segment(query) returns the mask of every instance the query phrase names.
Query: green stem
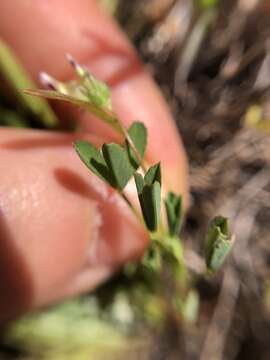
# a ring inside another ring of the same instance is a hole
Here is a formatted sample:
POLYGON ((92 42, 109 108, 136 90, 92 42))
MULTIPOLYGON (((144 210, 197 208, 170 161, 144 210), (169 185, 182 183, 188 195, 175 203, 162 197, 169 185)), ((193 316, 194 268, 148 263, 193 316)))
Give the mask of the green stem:
POLYGON ((125 136, 133 151, 142 169, 144 173, 145 175, 147 171, 147 169, 143 159, 139 153, 137 149, 129 135, 126 129, 124 127, 124 136, 125 136))

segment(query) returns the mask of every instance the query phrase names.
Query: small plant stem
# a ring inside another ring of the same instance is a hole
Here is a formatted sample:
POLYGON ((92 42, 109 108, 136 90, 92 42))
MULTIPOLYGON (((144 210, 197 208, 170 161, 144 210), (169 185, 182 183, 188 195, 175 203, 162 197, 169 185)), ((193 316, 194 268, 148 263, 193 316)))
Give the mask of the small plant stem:
POLYGON ((147 169, 143 159, 139 153, 137 149, 129 135, 126 129, 124 129, 124 135, 129 143, 133 151, 134 152, 137 159, 144 173, 144 175, 147 171, 147 169))
POLYGON ((119 129, 114 128, 115 130, 127 140, 131 147, 144 173, 144 175, 147 171, 147 168, 143 159, 138 151, 126 128, 123 126, 121 121, 115 115, 115 123, 116 121, 119 125, 119 129))
POLYGON ((166 230, 162 220, 161 218, 158 226, 158 231, 162 236, 163 237, 169 232, 166 230))

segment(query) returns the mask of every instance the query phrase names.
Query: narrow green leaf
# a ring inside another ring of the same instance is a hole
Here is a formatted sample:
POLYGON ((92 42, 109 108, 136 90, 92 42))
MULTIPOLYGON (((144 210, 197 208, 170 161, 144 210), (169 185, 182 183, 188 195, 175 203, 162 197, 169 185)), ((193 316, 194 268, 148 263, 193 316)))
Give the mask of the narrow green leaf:
MULTIPOLYGON (((135 122, 128 128, 128 133, 133 143, 141 157, 143 160, 145 152, 147 143, 147 132, 146 128, 143 123, 139 122, 135 122)), ((134 168, 136 170, 139 166, 140 165, 137 158, 127 140, 126 144, 128 156, 131 164, 134 168)))
POLYGON ((161 170, 160 163, 157 163, 148 169, 147 173, 145 175, 144 180, 146 184, 151 185, 156 181, 159 182, 159 183, 161 187, 161 170))
POLYGON ((160 208, 161 194, 161 190, 159 182, 155 181, 154 184, 150 185, 145 185, 141 194, 139 197, 145 222, 147 226, 147 228, 151 231, 155 231, 157 228, 159 223, 160 217, 160 208))
POLYGON ((144 180, 141 174, 137 173, 135 173, 134 176, 136 186, 137 190, 137 193, 140 195, 142 193, 144 185, 145 185, 144 180))
POLYGON ((208 268, 211 261, 211 260, 215 243, 220 233, 219 228, 214 226, 212 228, 211 223, 207 233, 206 242, 204 251, 205 259, 208 268))
POLYGON ((206 240, 205 251, 205 257, 207 268, 212 271, 217 271, 221 267, 230 251, 233 245, 233 240, 229 237, 228 232, 228 223, 227 219, 220 216, 214 218, 209 227, 206 240))
POLYGON ((58 121, 56 116, 52 110, 49 105, 44 99, 38 98, 32 98, 24 94, 23 91, 26 88, 30 88, 35 89, 35 84, 30 78, 26 71, 23 67, 19 62, 17 58, 13 52, 4 42, 0 40, 0 71, 9 84, 12 88, 18 100, 24 108, 28 109, 31 113, 35 115, 38 120, 41 121, 44 126, 48 128, 56 127, 58 125, 58 121))
POLYGON ((74 143, 74 147, 80 158, 89 169, 96 175, 113 187, 116 187, 115 180, 107 166, 105 161, 101 153, 95 146, 90 143, 86 141, 77 141, 74 143))
POLYGON ((180 231, 181 227, 182 219, 182 197, 171 192, 169 192, 166 199, 165 200, 165 204, 167 219, 169 230, 170 235, 173 236, 178 235, 180 231))
POLYGON ((136 172, 134 176, 138 195, 141 208, 143 215, 147 228, 151 231, 155 231, 159 223, 160 217, 160 212, 161 190, 161 176, 160 165, 159 163, 149 168, 149 169, 144 178, 143 178, 141 174, 137 173, 136 172))
POLYGON ((133 167, 131 166, 127 156, 126 152, 120 145, 111 143, 113 144, 104 144, 102 148, 102 152, 107 165, 114 177, 116 186, 121 191, 126 185, 133 175, 134 171, 133 167))

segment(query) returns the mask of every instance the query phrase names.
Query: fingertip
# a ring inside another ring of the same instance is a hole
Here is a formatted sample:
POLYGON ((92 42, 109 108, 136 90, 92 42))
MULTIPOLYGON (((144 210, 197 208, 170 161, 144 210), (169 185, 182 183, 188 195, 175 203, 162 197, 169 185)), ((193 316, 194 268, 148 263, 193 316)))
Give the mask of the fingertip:
MULTIPOLYGON (((22 311, 39 306, 74 293, 92 289, 111 275, 114 270, 126 261, 140 255, 147 242, 147 235, 142 226, 115 192, 110 189, 100 180, 89 172, 79 159, 70 145, 75 139, 74 135, 49 133, 44 131, 33 131, 6 129, 0 132, 0 169, 2 174, 0 188, 0 291, 0 311, 6 318, 22 311)), ((92 142, 96 138, 90 137, 92 142)))

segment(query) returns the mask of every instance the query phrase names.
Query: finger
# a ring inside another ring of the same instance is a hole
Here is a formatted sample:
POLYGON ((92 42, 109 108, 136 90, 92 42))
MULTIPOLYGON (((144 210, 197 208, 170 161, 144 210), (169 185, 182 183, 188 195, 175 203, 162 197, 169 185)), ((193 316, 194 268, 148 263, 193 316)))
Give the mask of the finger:
MULTIPOLYGON (((79 159, 71 146, 74 137, 70 135, 54 134, 45 132, 8 129, 0 131, 0 170, 1 174, 0 191, 0 320, 21 311, 48 303, 55 299, 90 289, 106 279, 119 264, 140 255, 147 239, 143 228, 119 196, 96 177, 89 172, 79 159)), ((97 143, 97 139, 92 137, 91 140, 97 143)))
MULTIPOLYGON (((112 87, 113 107, 127 125, 136 120, 144 121, 149 131, 149 144, 147 156, 151 162, 161 161, 167 186, 170 189, 184 193, 187 191, 186 164, 186 158, 173 121, 159 92, 139 61, 132 47, 113 21, 104 15, 99 9, 95 1, 87 0, 54 0, 40 2, 33 0, 0 1, 0 34, 12 46, 34 78, 38 79, 38 73, 43 70, 48 72, 55 77, 64 80, 72 78, 72 71, 64 59, 66 53, 70 53, 81 63, 89 68, 95 75, 108 81, 112 87)), ((104 124, 89 119, 89 115, 81 115, 80 120, 84 128, 92 131, 107 138, 113 136, 104 124)))

